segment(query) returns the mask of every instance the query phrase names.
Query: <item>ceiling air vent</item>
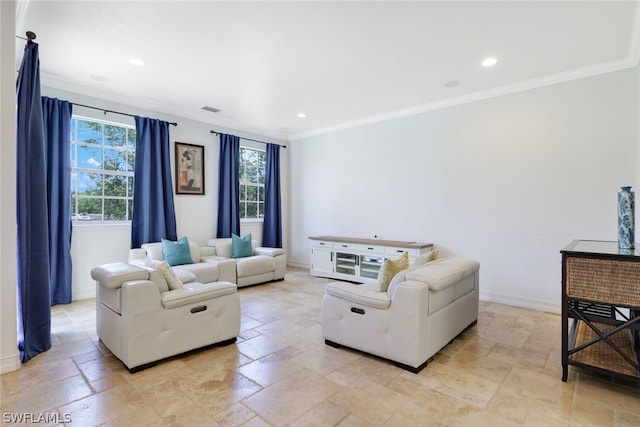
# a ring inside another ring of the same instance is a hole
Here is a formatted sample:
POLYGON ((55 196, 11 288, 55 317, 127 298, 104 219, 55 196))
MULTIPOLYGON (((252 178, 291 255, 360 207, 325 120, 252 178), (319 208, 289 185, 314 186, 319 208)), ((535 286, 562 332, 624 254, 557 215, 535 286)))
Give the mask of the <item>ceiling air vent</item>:
POLYGON ((212 107, 205 105, 201 107, 201 109, 207 111, 215 113, 217 113, 221 111, 220 109, 212 107))

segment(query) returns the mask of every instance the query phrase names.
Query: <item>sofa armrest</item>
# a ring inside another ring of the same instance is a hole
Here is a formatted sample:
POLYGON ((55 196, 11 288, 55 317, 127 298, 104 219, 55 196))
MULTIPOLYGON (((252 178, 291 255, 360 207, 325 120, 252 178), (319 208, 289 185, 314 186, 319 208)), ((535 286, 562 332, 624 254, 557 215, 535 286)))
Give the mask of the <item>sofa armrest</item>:
POLYGON ((161 295, 159 290, 155 283, 149 280, 135 280, 124 282, 122 286, 122 316, 132 318, 134 315, 149 314, 153 312, 162 310, 161 295))
POLYGON ((390 298, 392 302, 391 306, 397 309, 399 306, 403 311, 410 312, 407 308, 418 304, 418 306, 423 303, 425 312, 428 303, 429 289, 429 285, 423 282, 407 280, 400 282, 394 287, 393 291, 389 293, 390 298))
POLYGON ((280 255, 284 255, 284 250, 281 248, 259 247, 254 248, 254 254, 257 255, 265 255, 274 257, 280 255))
POLYGON ((105 264, 91 269, 91 277, 105 287, 114 289, 121 287, 124 282, 135 280, 147 280, 149 276, 148 270, 133 265, 120 262, 116 263, 105 264))
POLYGON ((326 289, 326 294, 352 302, 371 307, 381 309, 387 309, 391 302, 391 300, 387 292, 381 292, 370 288, 365 285, 359 285, 343 282, 332 282, 327 284, 326 289))

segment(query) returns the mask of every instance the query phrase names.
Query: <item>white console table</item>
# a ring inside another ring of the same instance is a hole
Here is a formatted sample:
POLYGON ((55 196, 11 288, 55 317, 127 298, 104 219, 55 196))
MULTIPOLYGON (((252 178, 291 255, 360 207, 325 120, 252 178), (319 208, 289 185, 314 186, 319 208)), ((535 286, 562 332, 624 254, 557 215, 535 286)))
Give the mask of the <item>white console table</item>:
POLYGON ((334 236, 313 236, 308 238, 312 241, 311 248, 311 263, 310 274, 315 276, 332 278, 362 283, 373 282, 377 281, 379 269, 384 261, 389 258, 396 259, 403 253, 408 251, 410 262, 421 254, 431 251, 433 247, 433 243, 424 243, 405 241, 357 238, 334 236))

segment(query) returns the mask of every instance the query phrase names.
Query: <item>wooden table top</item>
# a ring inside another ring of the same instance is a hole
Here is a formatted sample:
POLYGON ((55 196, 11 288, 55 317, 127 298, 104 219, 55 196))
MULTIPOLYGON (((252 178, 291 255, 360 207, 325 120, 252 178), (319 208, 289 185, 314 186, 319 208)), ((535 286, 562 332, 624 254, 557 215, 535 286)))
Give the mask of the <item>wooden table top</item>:
POLYGON ((314 240, 320 240, 336 242, 341 242, 370 245, 393 246, 417 248, 433 247, 433 243, 426 243, 411 241, 392 240, 384 239, 373 239, 337 236, 310 236, 309 239, 314 240))

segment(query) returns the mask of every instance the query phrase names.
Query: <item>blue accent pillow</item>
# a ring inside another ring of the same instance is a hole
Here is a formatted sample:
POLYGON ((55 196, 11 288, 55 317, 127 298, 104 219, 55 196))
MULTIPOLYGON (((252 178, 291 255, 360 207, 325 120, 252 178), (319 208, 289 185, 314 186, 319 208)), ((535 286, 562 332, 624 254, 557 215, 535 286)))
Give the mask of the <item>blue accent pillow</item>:
POLYGON ((192 264, 193 262, 191 257, 189 243, 186 236, 175 242, 162 238, 161 238, 163 255, 164 258, 170 266, 174 266, 184 264, 192 264))
POLYGON ((238 258, 252 256, 253 254, 252 241, 252 237, 251 232, 242 238, 232 233, 232 258, 238 258))

